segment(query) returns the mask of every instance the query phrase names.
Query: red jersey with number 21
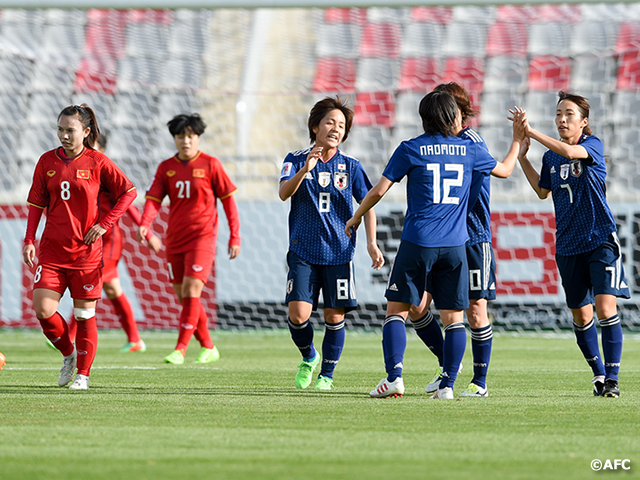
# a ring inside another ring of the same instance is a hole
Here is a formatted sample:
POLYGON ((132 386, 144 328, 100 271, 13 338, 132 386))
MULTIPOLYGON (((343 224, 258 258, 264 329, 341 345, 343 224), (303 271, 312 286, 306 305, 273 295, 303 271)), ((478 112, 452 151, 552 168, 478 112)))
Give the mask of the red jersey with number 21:
POLYGON ((166 245, 169 253, 179 253, 197 249, 209 250, 215 255, 215 243, 217 235, 218 221, 216 198, 224 199, 237 190, 217 158, 199 152, 193 159, 185 162, 179 160, 176 156, 161 163, 145 198, 160 202, 168 194, 170 201, 170 209, 166 245))
POLYGON ((41 208, 47 208, 47 219, 40 245, 38 263, 70 269, 83 269, 88 270, 102 266, 102 242, 98 241, 89 246, 84 243, 84 237, 91 228, 98 223, 100 218, 99 195, 101 188, 110 192, 117 198, 135 187, 119 168, 104 154, 87 148, 77 157, 70 161, 61 147, 43 154, 36 165, 32 185, 26 203, 41 208))

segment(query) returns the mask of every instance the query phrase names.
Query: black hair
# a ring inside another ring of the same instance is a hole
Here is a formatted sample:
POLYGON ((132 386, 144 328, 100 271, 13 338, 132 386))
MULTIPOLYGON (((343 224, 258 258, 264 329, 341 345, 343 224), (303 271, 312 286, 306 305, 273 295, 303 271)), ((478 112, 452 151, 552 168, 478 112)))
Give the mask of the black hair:
POLYGON ((308 122, 308 126, 309 136, 312 143, 316 141, 316 135, 313 129, 319 126, 323 118, 331 111, 336 109, 341 111, 345 117, 345 132, 342 141, 345 141, 348 137, 354 116, 353 110, 348 106, 347 99, 343 99, 339 97, 326 97, 322 100, 318 101, 313 107, 310 112, 308 122))
POLYGON ((71 105, 64 108, 60 113, 58 117, 58 121, 63 116, 78 116, 83 128, 83 129, 90 128, 90 133, 83 141, 83 145, 87 148, 95 150, 94 145, 95 147, 96 142, 100 135, 100 131, 94 111, 86 104, 84 103, 80 105, 71 105))
POLYGON ((421 118, 424 131, 430 135, 441 134, 446 137, 450 135, 454 135, 458 132, 454 132, 455 122, 459 110, 455 99, 453 95, 446 91, 432 91, 421 100, 419 107, 419 113, 421 118))
POLYGON ((177 115, 167 123, 167 125, 172 136, 184 134, 188 127, 198 136, 203 134, 207 126, 198 113, 194 113, 190 115, 183 114, 177 115))
POLYGON ((467 91, 461 86, 455 82, 451 82, 446 84, 440 84, 433 89, 436 91, 446 91, 452 94, 461 112, 462 120, 462 124, 466 125, 468 119, 475 116, 478 112, 472 107, 470 98, 467 91))
POLYGON ((99 149, 106 150, 106 148, 108 144, 108 136, 103 132, 102 131, 96 142, 96 146, 97 145, 99 149))

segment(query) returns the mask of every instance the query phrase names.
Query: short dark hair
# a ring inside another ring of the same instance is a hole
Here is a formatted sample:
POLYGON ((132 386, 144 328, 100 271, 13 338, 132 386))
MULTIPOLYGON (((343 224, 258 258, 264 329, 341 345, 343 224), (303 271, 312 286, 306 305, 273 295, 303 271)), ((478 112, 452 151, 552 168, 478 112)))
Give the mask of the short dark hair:
MULTIPOLYGON (((590 105, 586 97, 581 96, 574 93, 560 91, 558 94, 559 99, 557 105, 563 100, 567 100, 575 103, 579 111, 583 118, 589 118, 590 105)), ((583 128, 583 133, 587 135, 593 135, 589 125, 588 125, 583 128)))
POLYGON ((189 128, 197 135, 199 136, 203 134, 207 126, 198 113, 194 113, 190 115, 183 114, 177 115, 167 123, 167 125, 172 136, 181 135, 189 128))
POLYGON ((108 142, 108 136, 103 132, 101 132, 96 142, 96 144, 99 148, 100 149, 106 150, 106 149, 108 142))
POLYGON ((456 117, 458 113, 458 106, 453 95, 446 91, 432 91, 425 96, 421 101, 419 107, 419 112, 425 133, 432 135, 441 134, 446 137, 450 135, 456 135, 454 129, 456 117))
POLYGON ((348 107, 348 101, 338 96, 336 97, 326 97, 322 100, 318 101, 313 107, 310 112, 308 122, 308 128, 310 140, 312 143, 316 141, 316 135, 313 131, 314 128, 319 126, 323 118, 332 110, 337 109, 343 113, 345 117, 345 132, 342 141, 344 142, 348 137, 353 121, 354 113, 352 109, 348 107))
POLYGON ((446 84, 441 84, 435 87, 434 91, 446 91, 452 94, 461 112, 462 119, 462 123, 466 125, 467 119, 475 116, 478 112, 472 107, 470 98, 467 91, 461 86, 455 82, 451 82, 446 84))
POLYGON ((60 113, 58 117, 58 121, 63 116, 77 116, 84 129, 90 128, 90 133, 83 141, 83 145, 87 148, 95 150, 94 146, 97 140, 100 135, 100 131, 95 113, 86 103, 79 105, 71 105, 64 108, 60 113))

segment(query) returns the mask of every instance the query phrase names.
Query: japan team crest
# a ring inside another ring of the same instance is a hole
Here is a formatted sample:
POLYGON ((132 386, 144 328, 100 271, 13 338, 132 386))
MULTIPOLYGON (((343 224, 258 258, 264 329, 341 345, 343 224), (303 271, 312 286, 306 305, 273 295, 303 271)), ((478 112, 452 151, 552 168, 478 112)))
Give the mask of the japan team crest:
POLYGON ((567 180, 567 179, 569 176, 570 165, 568 164, 563 164, 562 166, 561 164, 560 174, 560 178, 563 180, 567 180))
POLYGON ((325 188, 326 187, 330 184, 331 180, 331 173, 329 172, 319 172, 318 177, 318 181, 321 187, 325 188))
POLYGON ((339 190, 344 190, 348 185, 348 173, 346 172, 336 172, 334 178, 334 186, 339 190))
POLYGON ((583 167, 584 169, 582 162, 579 160, 573 160, 570 165, 571 167, 571 175, 574 177, 579 177, 583 172, 583 167))

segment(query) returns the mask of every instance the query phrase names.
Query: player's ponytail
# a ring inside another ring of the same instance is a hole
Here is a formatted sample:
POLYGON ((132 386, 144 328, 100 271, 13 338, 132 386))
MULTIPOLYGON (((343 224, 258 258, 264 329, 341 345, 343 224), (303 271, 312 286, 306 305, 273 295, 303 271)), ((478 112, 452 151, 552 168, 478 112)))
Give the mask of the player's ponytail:
POLYGON ((82 124, 83 128, 90 128, 90 133, 83 141, 83 145, 87 148, 95 150, 95 146, 97 141, 100 136, 100 131, 94 111, 86 104, 84 103, 80 105, 72 105, 64 108, 59 114, 58 119, 63 116, 77 116, 82 124))

